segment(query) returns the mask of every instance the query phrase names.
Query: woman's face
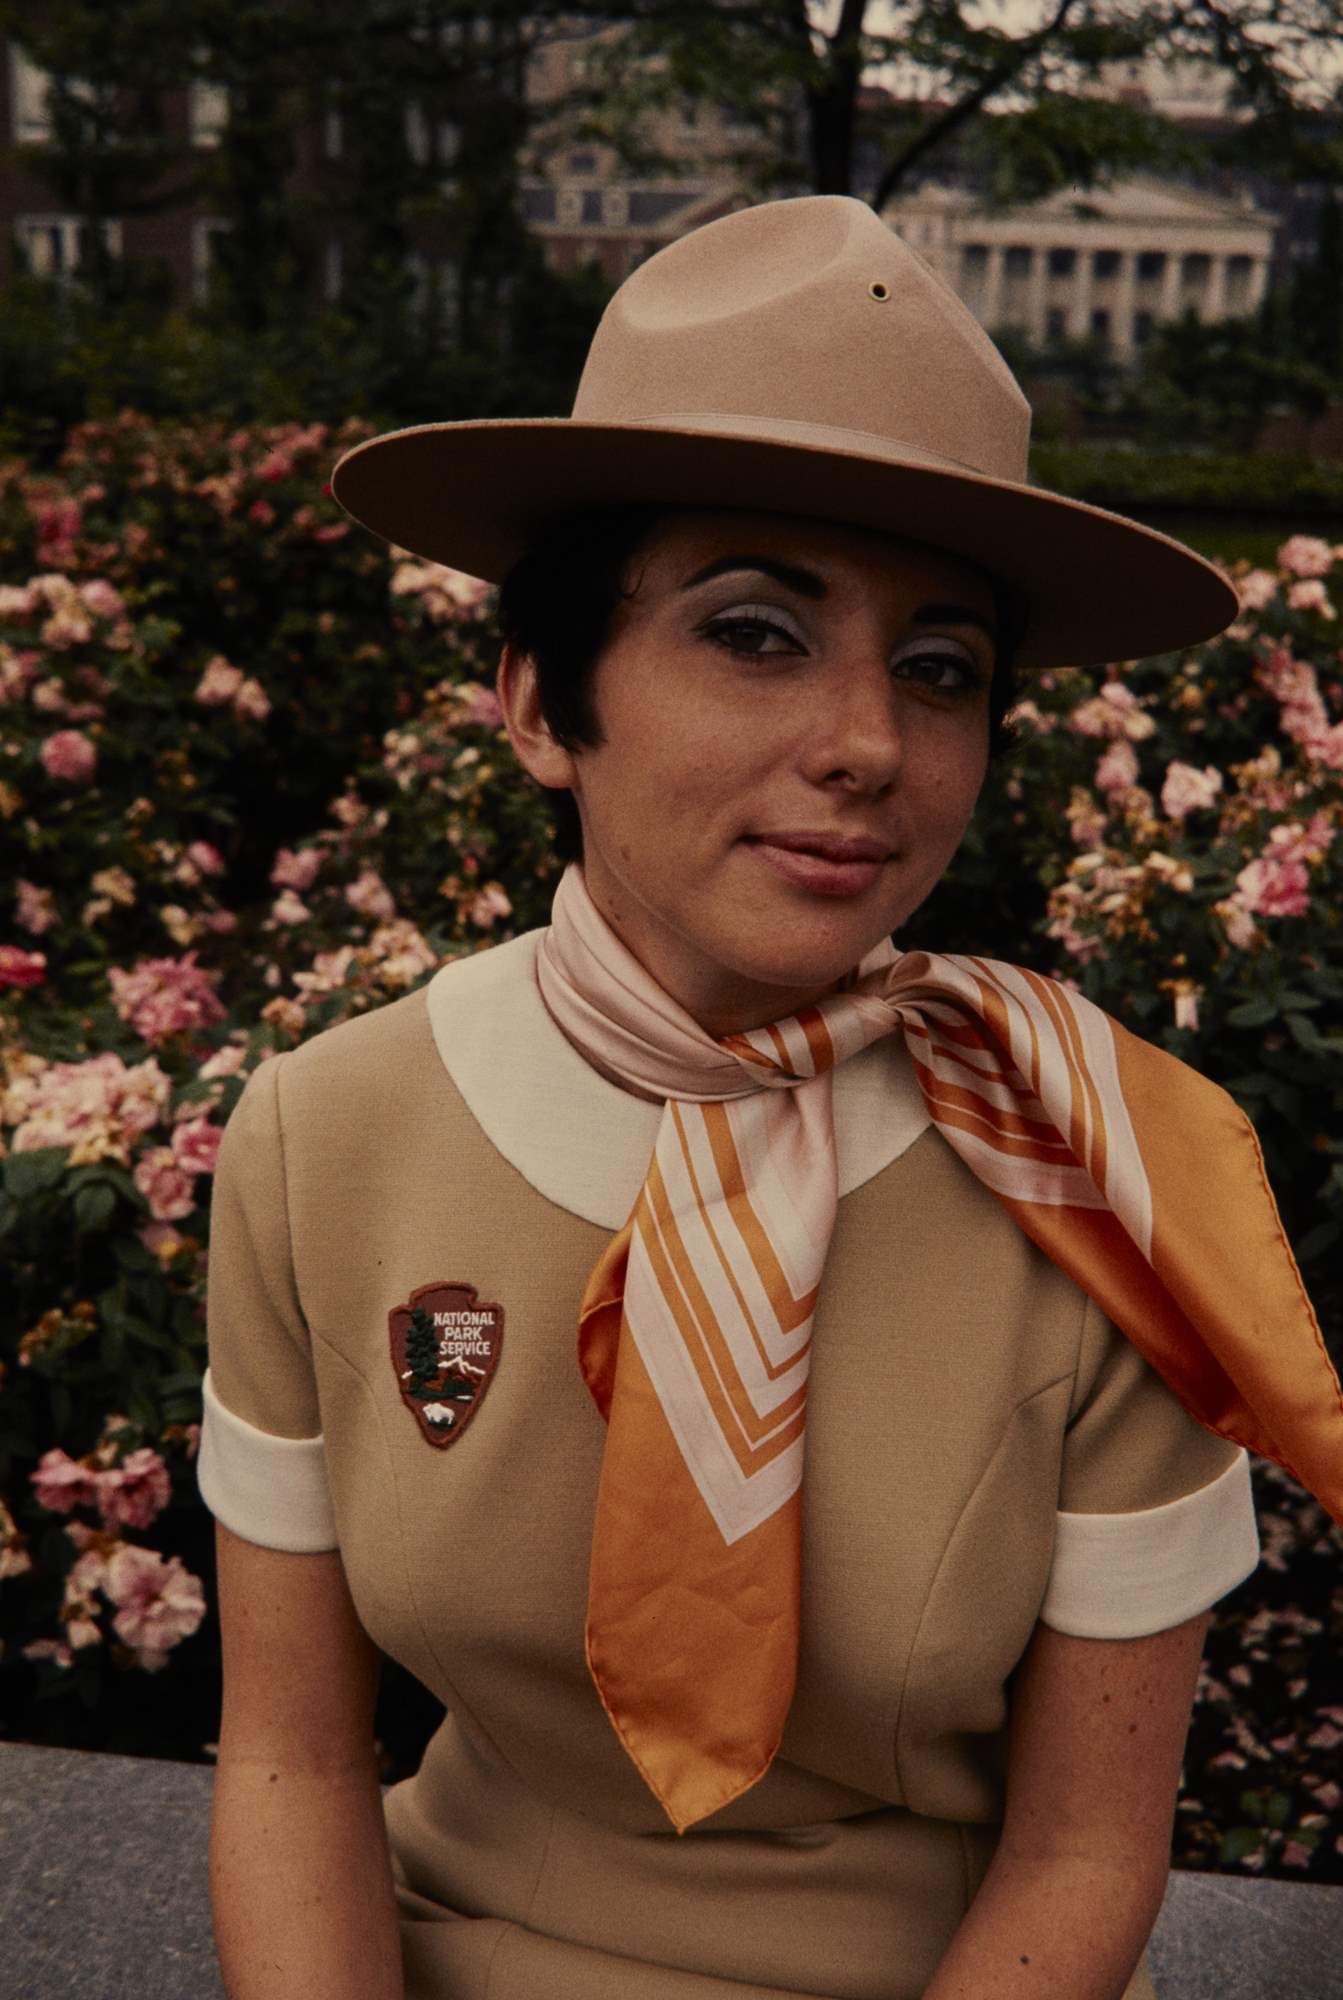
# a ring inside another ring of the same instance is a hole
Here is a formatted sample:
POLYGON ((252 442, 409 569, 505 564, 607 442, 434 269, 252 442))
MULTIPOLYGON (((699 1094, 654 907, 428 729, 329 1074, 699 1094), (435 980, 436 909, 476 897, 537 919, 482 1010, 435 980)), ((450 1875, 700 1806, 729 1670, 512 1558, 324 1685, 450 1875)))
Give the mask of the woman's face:
POLYGON ((598 908, 634 955, 705 1028, 718 1035, 779 1018, 827 992, 877 941, 906 921, 941 877, 966 829, 986 768, 996 608, 988 579, 968 562, 864 530, 771 514, 727 511, 673 515, 634 558, 591 691, 603 742, 570 753, 540 730, 530 663, 507 659, 500 688, 516 747, 535 777, 572 787, 583 826, 585 881, 598 908))

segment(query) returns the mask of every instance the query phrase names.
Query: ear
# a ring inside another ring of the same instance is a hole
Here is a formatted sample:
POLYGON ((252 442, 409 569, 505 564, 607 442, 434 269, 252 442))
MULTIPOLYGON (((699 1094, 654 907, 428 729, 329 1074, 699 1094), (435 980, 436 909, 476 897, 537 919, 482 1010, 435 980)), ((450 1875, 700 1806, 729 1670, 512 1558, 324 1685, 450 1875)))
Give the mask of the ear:
POLYGON ((535 664, 531 657, 504 645, 496 685, 507 734, 520 763, 537 782, 548 788, 572 788, 577 774, 574 756, 553 738, 542 714, 535 664))

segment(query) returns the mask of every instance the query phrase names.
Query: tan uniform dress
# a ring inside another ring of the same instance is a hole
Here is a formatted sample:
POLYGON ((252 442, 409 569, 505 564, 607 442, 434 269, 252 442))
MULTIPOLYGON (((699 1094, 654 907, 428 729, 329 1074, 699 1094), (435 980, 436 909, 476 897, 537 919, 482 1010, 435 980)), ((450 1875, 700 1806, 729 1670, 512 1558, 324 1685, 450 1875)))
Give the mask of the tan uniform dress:
MULTIPOLYGON (((591 1267, 638 1191, 661 1109, 609 1085, 560 1037, 538 999, 533 934, 442 970, 428 986, 261 1066, 230 1121, 217 1172, 210 1257, 210 1370, 199 1476, 207 1504, 235 1533, 272 1548, 338 1548, 365 1628, 449 1707, 418 1772, 385 1800, 412 2000, 914 2000, 930 1980, 990 1861, 1003 1815, 1008 1679, 1041 1616, 1063 1631, 1113 1638, 1164 1629, 1206 1608, 1255 1568, 1258 1547, 1245 1453, 1201 1428, 1076 1286, 1037 1251, 929 1124, 898 1036, 845 1063, 835 1079, 841 1199, 815 1327, 803 1491, 803 1598, 798 1682, 779 1757, 755 1789, 681 1838, 673 1834, 603 1715, 582 1651, 588 1552, 604 1429, 576 1367, 576 1312, 591 1267), (466 1283, 505 1314, 498 1367, 468 1426, 443 1449, 425 1439, 396 1381, 387 1317, 419 1285, 466 1283)), ((1129 2000, 1153 1993, 1140 1967, 1129 2000)))

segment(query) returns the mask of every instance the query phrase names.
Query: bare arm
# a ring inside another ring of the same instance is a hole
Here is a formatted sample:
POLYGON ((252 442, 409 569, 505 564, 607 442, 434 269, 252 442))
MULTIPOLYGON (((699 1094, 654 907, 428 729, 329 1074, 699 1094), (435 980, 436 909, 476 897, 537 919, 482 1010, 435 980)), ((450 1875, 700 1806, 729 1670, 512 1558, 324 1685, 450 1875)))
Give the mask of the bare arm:
POLYGON ((1204 1613, 1168 1630, 1133 1640, 1072 1638, 1038 1623, 1013 1688, 1004 1833, 980 1888, 923 2000, 1121 2000, 1143 1952, 1164 1896, 1180 1768, 1209 1613, 1204 1613))
POLYGON ((355 1615, 338 1553, 292 1554, 257 1547, 216 1524, 224 1673, 223 1713, 210 1842, 210 1876, 216 1944, 228 2000, 401 2000, 403 1985, 399 1934, 373 1745, 373 1717, 380 1658, 355 1615))

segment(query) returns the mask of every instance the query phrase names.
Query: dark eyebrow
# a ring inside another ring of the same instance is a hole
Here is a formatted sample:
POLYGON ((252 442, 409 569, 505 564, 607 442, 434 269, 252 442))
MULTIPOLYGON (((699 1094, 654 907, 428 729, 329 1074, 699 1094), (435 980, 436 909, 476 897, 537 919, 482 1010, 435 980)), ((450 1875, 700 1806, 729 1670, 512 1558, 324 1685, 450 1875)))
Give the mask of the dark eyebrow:
POLYGON ((727 556, 712 561, 688 579, 678 589, 685 591, 724 573, 741 570, 752 570, 765 575, 803 596, 820 600, 828 594, 827 586, 822 578, 811 570, 759 555, 746 554, 727 556))

